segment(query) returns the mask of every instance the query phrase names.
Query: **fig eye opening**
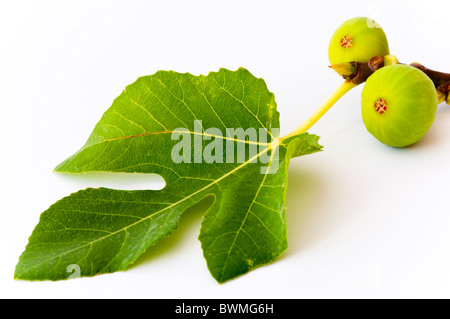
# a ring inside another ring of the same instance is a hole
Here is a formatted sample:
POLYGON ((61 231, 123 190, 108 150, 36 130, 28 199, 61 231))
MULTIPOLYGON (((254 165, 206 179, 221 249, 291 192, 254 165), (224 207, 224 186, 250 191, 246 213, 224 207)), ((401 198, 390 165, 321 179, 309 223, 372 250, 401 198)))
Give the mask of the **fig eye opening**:
POLYGON ((341 45, 342 47, 347 49, 353 46, 353 42, 351 36, 344 36, 341 40, 341 45))
POLYGON ((385 113, 387 109, 387 101, 382 98, 381 98, 377 100, 374 106, 375 106, 376 111, 381 114, 385 113))

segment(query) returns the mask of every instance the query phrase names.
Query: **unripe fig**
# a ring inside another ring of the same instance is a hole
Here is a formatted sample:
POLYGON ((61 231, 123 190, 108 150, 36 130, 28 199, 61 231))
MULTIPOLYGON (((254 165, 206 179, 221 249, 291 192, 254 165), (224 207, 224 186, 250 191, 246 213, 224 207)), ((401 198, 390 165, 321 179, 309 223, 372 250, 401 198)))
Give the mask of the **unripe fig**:
POLYGON ((335 32, 330 40, 328 52, 329 60, 331 65, 340 63, 356 61, 357 62, 368 62, 372 57, 389 55, 389 48, 387 39, 385 34, 381 27, 373 20, 365 17, 359 17, 345 21, 335 32))
POLYGON ((395 147, 404 147, 412 144, 420 140, 430 128, 435 118, 438 102, 436 89, 432 81, 425 73, 418 69, 408 65, 395 64, 379 69, 368 78, 362 92, 361 108, 363 121, 368 131, 376 138, 384 144, 395 147))

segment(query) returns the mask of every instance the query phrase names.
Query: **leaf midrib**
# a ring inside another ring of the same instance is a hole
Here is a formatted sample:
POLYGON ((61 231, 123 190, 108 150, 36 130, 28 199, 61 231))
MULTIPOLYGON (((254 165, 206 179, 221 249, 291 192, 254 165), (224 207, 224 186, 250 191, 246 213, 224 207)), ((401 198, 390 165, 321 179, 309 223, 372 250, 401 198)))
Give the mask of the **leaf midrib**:
MULTIPOLYGON (((250 213, 252 213, 251 210, 261 190, 261 189, 265 182, 268 174, 265 174, 253 198, 241 223, 239 228, 235 233, 235 235, 232 244, 231 243, 229 250, 228 248, 226 259, 223 266, 220 278, 220 281, 223 281, 224 274, 227 267, 231 252, 236 243, 236 241, 241 231, 245 231, 243 227, 250 213)), ((271 167, 274 156, 276 152, 272 152, 267 168, 268 170, 271 167)), ((278 240, 280 240, 276 237, 271 233, 274 238, 278 240)), ((248 234, 249 238, 251 238, 253 242, 254 241, 252 237, 248 234)), ((261 224, 263 225, 267 228, 263 223, 261 224)))
POLYGON ((162 134, 181 133, 188 133, 194 135, 198 135, 211 137, 224 139, 225 140, 229 140, 233 141, 237 143, 243 143, 251 145, 259 145, 266 146, 271 143, 266 143, 256 142, 248 140, 235 139, 233 138, 210 134, 205 133, 193 132, 189 130, 185 131, 169 130, 167 131, 149 132, 141 134, 126 136, 128 135, 109 139, 105 139, 95 143, 87 145, 88 146, 83 147, 81 151, 83 151, 89 148, 105 142, 117 141, 118 140, 133 138, 137 138, 152 135, 162 134))

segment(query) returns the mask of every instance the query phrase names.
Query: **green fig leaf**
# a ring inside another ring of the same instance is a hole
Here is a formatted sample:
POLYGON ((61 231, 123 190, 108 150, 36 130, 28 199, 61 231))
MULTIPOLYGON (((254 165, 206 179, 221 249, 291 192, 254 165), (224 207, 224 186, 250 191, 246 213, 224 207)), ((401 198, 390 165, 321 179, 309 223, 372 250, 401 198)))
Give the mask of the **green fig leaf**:
POLYGON ((203 76, 164 71, 140 78, 125 89, 99 121, 86 143, 79 151, 56 167, 55 171, 67 173, 85 173, 94 171, 136 173, 156 173, 164 178, 166 185, 162 190, 127 191, 102 188, 82 190, 58 201, 42 214, 16 267, 15 278, 29 280, 55 280, 68 279, 70 269, 77 269, 81 277, 124 270, 144 252, 175 229, 183 211, 211 194, 215 199, 204 216, 199 236, 208 268, 215 279, 221 283, 275 260, 287 248, 285 210, 285 200, 288 164, 291 158, 321 151, 317 136, 304 133, 285 140, 279 138, 279 117, 273 93, 269 92, 264 81, 242 68, 236 71, 222 70, 203 76))

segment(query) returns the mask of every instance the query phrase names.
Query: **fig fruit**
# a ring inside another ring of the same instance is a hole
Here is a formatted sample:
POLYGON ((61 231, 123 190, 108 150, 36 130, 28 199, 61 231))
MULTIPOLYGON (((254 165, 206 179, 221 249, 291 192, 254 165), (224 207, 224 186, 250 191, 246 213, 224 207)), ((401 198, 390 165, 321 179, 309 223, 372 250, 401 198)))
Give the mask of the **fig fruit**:
POLYGON ((335 31, 330 41, 328 50, 329 60, 331 65, 336 64, 355 61, 364 63, 369 61, 372 57, 389 55, 389 48, 387 38, 383 30, 374 20, 364 17, 358 17, 346 21, 335 31))
POLYGON ((438 102, 436 89, 430 78, 422 71, 409 65, 393 64, 379 69, 368 78, 362 92, 361 107, 363 121, 368 131, 381 142, 387 145, 395 147, 404 147, 419 141, 429 130, 435 118, 438 102))

